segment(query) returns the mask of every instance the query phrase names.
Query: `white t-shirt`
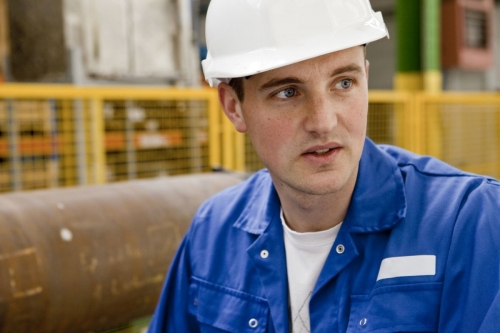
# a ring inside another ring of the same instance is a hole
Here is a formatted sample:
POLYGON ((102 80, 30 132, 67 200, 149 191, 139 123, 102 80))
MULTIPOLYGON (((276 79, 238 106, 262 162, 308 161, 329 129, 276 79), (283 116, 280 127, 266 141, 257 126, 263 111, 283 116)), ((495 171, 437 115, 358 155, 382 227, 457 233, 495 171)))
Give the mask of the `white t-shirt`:
POLYGON ((336 238, 342 223, 330 229, 324 231, 300 233, 292 230, 288 227, 281 211, 281 220, 283 225, 289 290, 291 332, 296 333, 310 333, 309 301, 318 278, 328 255, 336 238))

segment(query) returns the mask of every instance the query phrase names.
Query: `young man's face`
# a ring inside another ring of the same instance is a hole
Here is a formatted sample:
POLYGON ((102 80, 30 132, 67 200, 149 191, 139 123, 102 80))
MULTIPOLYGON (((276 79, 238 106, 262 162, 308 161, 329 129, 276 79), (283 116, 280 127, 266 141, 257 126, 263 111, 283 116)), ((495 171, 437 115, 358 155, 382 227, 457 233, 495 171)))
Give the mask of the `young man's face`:
POLYGON ((224 109, 239 131, 247 132, 259 157, 268 169, 278 190, 318 195, 328 194, 345 190, 349 196, 356 179, 358 167, 365 139, 368 104, 368 64, 365 59, 363 47, 355 47, 255 75, 244 81, 244 98, 242 103, 235 98, 233 103, 230 95, 235 96, 227 85, 220 87, 219 92, 224 109), (233 107, 234 113, 228 112, 233 107))

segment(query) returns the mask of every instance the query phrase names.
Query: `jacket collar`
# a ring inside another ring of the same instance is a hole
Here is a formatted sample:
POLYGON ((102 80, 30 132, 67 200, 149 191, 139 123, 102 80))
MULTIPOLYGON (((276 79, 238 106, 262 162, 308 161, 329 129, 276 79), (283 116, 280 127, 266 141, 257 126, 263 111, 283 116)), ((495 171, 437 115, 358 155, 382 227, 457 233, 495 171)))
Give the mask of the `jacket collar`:
POLYGON ((376 146, 371 140, 367 138, 365 144, 359 168, 357 181, 344 223, 344 224, 351 232, 373 232, 391 229, 397 225, 406 215, 406 199, 405 188, 403 178, 396 161, 388 154, 376 146))
MULTIPOLYGON (((343 225, 351 231, 360 233, 369 232, 375 232, 393 228, 403 219, 406 213, 406 198, 403 178, 395 160, 389 155, 377 147, 371 140, 367 138, 364 147, 360 163, 357 180, 352 199, 343 225)), ((246 189, 250 194, 246 206, 234 224, 234 226, 252 234, 262 234, 273 218, 279 214, 280 201, 267 169, 259 172, 250 179, 246 189)))
POLYGON ((247 200, 247 204, 233 226, 241 229, 252 234, 262 234, 268 226, 273 218, 279 214, 279 210, 281 206, 280 201, 271 178, 266 168, 258 172, 248 180, 247 186, 245 189, 250 195, 247 200))

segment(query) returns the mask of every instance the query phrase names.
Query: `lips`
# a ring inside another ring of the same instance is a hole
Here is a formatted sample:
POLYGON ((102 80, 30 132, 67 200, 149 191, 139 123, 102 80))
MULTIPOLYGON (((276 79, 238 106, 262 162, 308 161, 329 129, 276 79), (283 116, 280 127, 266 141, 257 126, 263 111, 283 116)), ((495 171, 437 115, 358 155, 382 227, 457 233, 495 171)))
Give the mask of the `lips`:
POLYGON ((340 148, 340 145, 335 143, 329 143, 331 144, 313 146, 309 148, 301 154, 323 155, 335 149, 340 148))
POLYGON ((332 149, 323 149, 321 150, 315 151, 313 154, 321 155, 326 153, 330 151, 332 149))

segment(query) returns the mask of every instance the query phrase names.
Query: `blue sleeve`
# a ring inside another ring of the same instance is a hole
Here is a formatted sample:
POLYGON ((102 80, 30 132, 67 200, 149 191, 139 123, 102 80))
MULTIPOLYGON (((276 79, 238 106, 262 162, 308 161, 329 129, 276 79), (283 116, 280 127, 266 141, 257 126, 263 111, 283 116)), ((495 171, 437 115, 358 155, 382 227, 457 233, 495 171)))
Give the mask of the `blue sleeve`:
POLYGON ((485 319, 483 322, 479 331, 481 333, 491 332, 495 332, 495 328, 496 328, 498 332, 498 328, 500 317, 500 293, 499 291, 496 295, 496 296, 494 301, 490 307, 485 319))
POLYGON ((154 314, 148 329, 148 333, 156 333, 199 332, 195 318, 188 313, 190 273, 189 252, 189 233, 184 238, 179 247, 172 263, 162 291, 154 314))
POLYGON ((491 183, 483 184, 473 190, 465 197, 459 214, 457 218, 446 268, 440 315, 439 332, 454 333, 467 333, 471 332, 486 333, 499 332, 500 312, 500 186, 491 183))

